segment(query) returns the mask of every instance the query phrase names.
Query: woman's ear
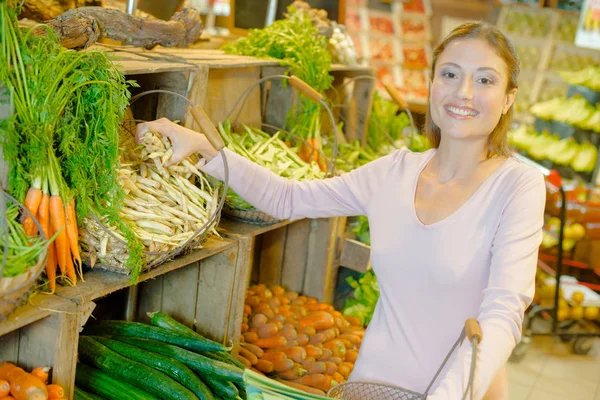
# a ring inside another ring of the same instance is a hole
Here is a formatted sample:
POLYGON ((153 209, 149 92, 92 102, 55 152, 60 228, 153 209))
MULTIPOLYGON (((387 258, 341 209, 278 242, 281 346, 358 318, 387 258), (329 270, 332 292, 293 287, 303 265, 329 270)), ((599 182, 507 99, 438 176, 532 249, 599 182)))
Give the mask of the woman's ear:
POLYGON ((507 113, 513 104, 515 100, 516 95, 518 88, 514 88, 511 90, 506 94, 504 107, 502 113, 505 114, 507 113))

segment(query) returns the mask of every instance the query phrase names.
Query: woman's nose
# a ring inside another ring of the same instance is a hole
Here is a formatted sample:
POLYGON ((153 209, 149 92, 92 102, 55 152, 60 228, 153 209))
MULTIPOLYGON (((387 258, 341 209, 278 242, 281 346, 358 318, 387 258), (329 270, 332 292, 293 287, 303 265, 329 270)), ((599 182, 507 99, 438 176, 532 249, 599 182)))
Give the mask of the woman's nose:
POLYGON ((458 85, 456 94, 458 98, 470 100, 473 96, 473 87, 472 80, 468 78, 463 78, 465 79, 462 79, 459 85, 458 85))

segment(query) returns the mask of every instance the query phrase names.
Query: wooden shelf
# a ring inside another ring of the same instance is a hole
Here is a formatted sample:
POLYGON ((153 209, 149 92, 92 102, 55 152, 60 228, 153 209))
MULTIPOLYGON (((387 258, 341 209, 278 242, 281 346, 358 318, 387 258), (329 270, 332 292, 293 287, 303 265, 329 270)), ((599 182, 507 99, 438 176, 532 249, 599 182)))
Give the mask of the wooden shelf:
MULTIPOLYGON (((80 305, 109 294, 132 285, 129 276, 97 269, 88 272, 84 275, 85 281, 74 287, 58 287, 55 295, 39 294, 31 298, 27 304, 21 307, 4 321, 0 323, 0 336, 25 326, 49 316, 54 313, 59 313, 73 304, 80 305)), ((139 282, 148 280, 188 265, 197 261, 202 260, 236 246, 235 242, 229 239, 209 239, 202 249, 197 250, 162 265, 140 275, 139 282)))
POLYGON ((224 233, 227 236, 235 237, 242 236, 254 237, 268 232, 273 231, 285 226, 290 225, 293 221, 286 220, 268 225, 255 225, 224 218, 220 221, 218 229, 224 233))
POLYGON ((340 258, 340 266, 348 268, 358 272, 364 273, 370 269, 370 247, 358 241, 350 239, 345 239, 343 243, 340 258))

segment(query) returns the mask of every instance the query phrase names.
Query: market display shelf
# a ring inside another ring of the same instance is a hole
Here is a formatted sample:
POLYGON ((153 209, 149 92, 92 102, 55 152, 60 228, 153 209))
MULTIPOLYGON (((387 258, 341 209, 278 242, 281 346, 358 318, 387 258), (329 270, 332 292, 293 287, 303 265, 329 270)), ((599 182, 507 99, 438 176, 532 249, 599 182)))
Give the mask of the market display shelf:
POLYGON ((343 243, 339 262, 340 266, 351 269, 358 272, 363 273, 371 269, 370 256, 370 246, 353 239, 346 238, 343 243))
MULTIPOLYGON (((79 305, 102 297, 132 285, 129 276, 110 272, 99 269, 95 269, 84 274, 85 281, 73 287, 58 287, 54 295, 40 293, 31 298, 27 304, 21 307, 4 321, 0 322, 0 336, 20 328, 51 315, 55 312, 60 314, 66 306, 74 304, 79 305)), ((167 273, 235 247, 235 242, 228 239, 217 239, 209 238, 201 249, 195 250, 189 253, 141 274, 139 278, 139 283, 167 273)))

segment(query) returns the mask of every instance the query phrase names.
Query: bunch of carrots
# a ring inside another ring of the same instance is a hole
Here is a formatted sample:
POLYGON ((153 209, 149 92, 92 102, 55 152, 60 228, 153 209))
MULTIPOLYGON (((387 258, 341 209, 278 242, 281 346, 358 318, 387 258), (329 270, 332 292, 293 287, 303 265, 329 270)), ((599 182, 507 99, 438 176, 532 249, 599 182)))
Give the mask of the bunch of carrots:
POLYGON ((327 163, 324 155, 322 154, 321 149, 320 138, 318 137, 304 139, 298 154, 301 159, 309 163, 313 161, 317 162, 321 171, 326 172, 327 170, 327 163))
POLYGON ((66 400, 67 396, 64 389, 59 384, 48 384, 48 374, 50 369, 46 367, 39 367, 35 368, 29 373, 13 364, 9 362, 2 362, 0 365, 0 399, 5 400, 66 400))
POLYGON ((353 369, 365 330, 356 318, 346 318, 329 304, 318 302, 316 298, 302 296, 278 286, 267 288, 264 284, 250 287, 246 294, 242 331, 242 340, 237 358, 248 367, 287 385, 314 394, 324 396, 332 386, 346 381, 353 369))
MULTIPOLYGON (((57 270, 60 270, 60 277, 65 279, 70 285, 75 285, 77 281, 76 267, 82 281, 83 277, 82 264, 78 241, 79 236, 75 210, 75 199, 64 201, 67 190, 60 175, 58 163, 55 157, 50 155, 48 168, 43 170, 37 178, 32 181, 32 185, 26 194, 25 206, 38 221, 46 238, 53 239, 48 246, 48 256, 45 268, 49 284, 50 294, 55 292, 57 276, 57 270)), ((22 224, 26 234, 31 237, 39 234, 37 226, 29 215, 25 215, 22 224)))

